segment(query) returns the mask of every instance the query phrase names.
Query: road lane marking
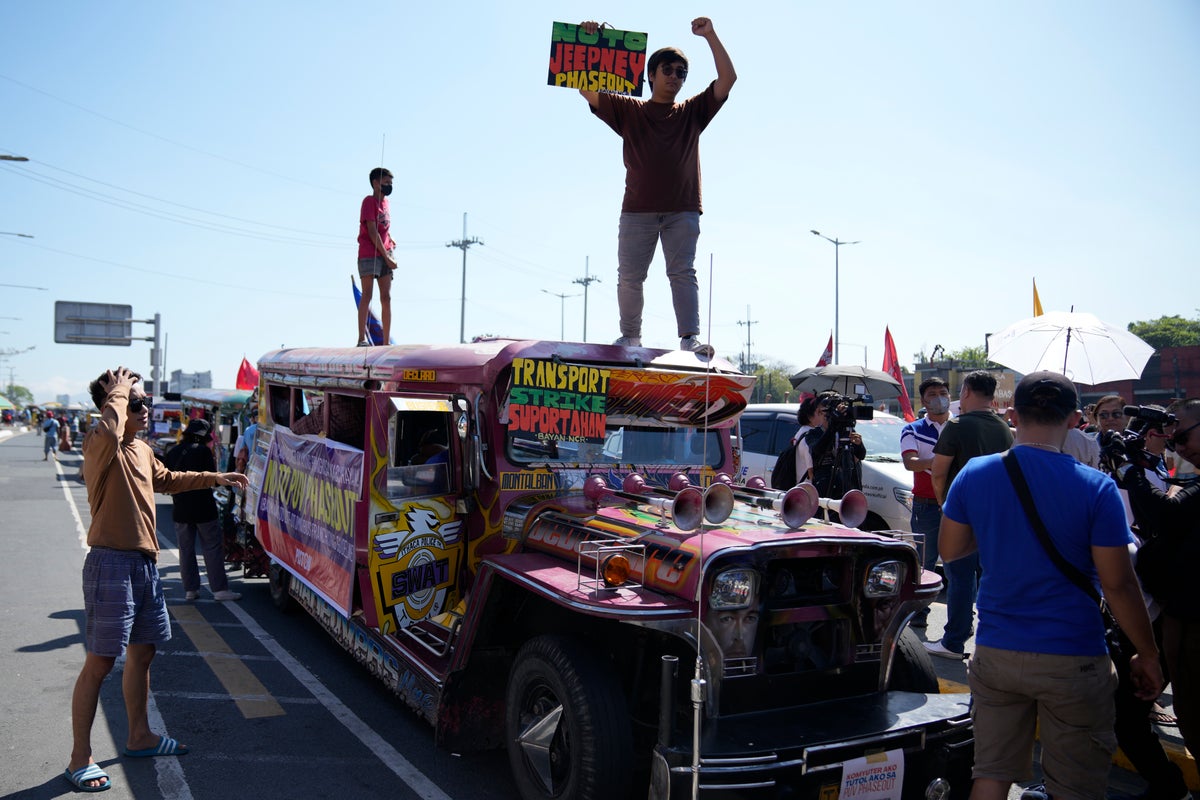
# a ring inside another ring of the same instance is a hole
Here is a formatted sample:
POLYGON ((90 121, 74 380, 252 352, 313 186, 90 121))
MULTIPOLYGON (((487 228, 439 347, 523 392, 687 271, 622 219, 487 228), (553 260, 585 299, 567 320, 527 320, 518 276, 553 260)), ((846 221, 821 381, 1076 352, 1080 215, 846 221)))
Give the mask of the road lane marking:
MULTIPOLYGON (((226 607, 276 659, 339 721, 390 770, 424 800, 452 800, 449 796, 405 758, 382 737, 350 710, 306 668, 261 627, 247 611, 232 603, 226 607)), ((362 671, 362 680, 376 680, 362 671)))
POLYGON ((219 634, 194 607, 186 605, 173 605, 169 607, 170 615, 179 623, 180 629, 198 651, 205 653, 204 660, 246 719, 252 719, 281 716, 287 714, 264 686, 219 634))

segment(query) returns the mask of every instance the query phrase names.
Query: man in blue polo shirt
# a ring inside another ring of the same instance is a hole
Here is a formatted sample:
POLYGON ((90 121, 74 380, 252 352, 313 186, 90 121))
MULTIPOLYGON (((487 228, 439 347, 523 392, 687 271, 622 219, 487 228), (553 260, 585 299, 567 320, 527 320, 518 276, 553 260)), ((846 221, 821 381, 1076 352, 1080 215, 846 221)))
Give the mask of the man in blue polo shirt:
MULTIPOLYGON (((924 535, 924 569, 933 570, 938 559, 938 533, 942 514, 933 486, 930 471, 933 463, 934 449, 941 431, 950 416, 950 393, 946 383, 941 377, 930 377, 920 383, 918 391, 926 416, 903 426, 900 437, 901 458, 906 469, 914 473, 911 518, 911 529, 914 534, 924 535)), ((929 612, 927 608, 915 615, 911 624, 915 627, 926 627, 929 612)))
MULTIPOLYGON (((945 501, 939 539, 940 555, 947 564, 977 554, 983 570, 978 598, 979 628, 968 672, 976 737, 971 800, 1004 800, 1013 782, 1031 778, 1034 737, 1039 725, 1046 790, 1026 791, 1025 797, 1104 798, 1112 753, 1116 748, 1113 695, 1118 680, 1107 649, 1103 619, 1095 601, 1059 568, 1037 535, 1000 453, 972 458, 955 477, 945 501)), ((1054 549, 1099 589, 1136 651, 1129 666, 1138 697, 1154 699, 1163 685, 1159 654, 1128 550, 1131 537, 1116 484, 1105 474, 1080 464, 1061 451, 1069 427, 1078 420, 1077 395, 1071 382, 1058 373, 1038 372, 1024 377, 1013 394, 1018 429, 1012 452, 1054 549)))

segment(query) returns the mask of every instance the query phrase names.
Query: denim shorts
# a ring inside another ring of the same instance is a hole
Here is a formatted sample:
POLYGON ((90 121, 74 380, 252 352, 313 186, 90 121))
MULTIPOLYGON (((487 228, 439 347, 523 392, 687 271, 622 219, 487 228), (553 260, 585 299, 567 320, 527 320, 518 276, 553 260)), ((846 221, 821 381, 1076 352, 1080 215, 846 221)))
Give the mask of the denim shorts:
POLYGON ((85 644, 87 651, 96 655, 115 658, 123 655, 128 644, 157 644, 171 639, 171 629, 162 586, 155 562, 144 553, 93 547, 87 555, 83 569, 83 589, 85 608, 85 644))
POLYGON ((391 271, 382 257, 377 256, 369 258, 362 258, 358 259, 358 271, 360 277, 375 277, 377 278, 391 275, 391 271))

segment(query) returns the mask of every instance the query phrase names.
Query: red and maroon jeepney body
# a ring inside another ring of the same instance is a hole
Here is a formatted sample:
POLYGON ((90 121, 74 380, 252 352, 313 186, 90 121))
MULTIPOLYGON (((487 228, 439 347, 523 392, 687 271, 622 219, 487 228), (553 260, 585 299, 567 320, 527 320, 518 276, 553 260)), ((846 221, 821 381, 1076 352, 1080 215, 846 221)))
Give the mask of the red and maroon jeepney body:
POLYGON ((926 653, 906 626, 937 595, 941 579, 921 569, 917 545, 909 534, 868 533, 810 518, 817 503, 806 488, 784 493, 733 485, 724 476, 738 474, 736 424, 754 383, 727 362, 690 353, 559 342, 491 340, 462 345, 278 350, 260 359, 260 425, 250 469, 254 532, 273 559, 272 593, 279 604, 297 600, 345 647, 435 727, 437 741, 456 750, 506 746, 518 789, 526 798, 669 797, 839 797, 891 782, 907 797, 943 797, 968 792, 972 737, 966 695, 941 695, 926 653))

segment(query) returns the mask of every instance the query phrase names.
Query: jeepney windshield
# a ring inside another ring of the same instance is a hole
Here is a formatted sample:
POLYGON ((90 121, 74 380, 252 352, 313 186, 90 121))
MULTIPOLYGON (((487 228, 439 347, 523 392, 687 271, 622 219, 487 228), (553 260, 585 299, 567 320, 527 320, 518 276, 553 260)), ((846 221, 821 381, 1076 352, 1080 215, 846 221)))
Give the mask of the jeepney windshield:
POLYGON ((704 431, 688 428, 673 428, 622 426, 606 429, 603 441, 572 441, 534 438, 526 434, 510 432, 508 438, 509 459, 514 463, 609 464, 619 463, 643 466, 706 466, 715 468, 721 466, 724 458, 721 446, 721 436, 729 437, 726 429, 704 431))

